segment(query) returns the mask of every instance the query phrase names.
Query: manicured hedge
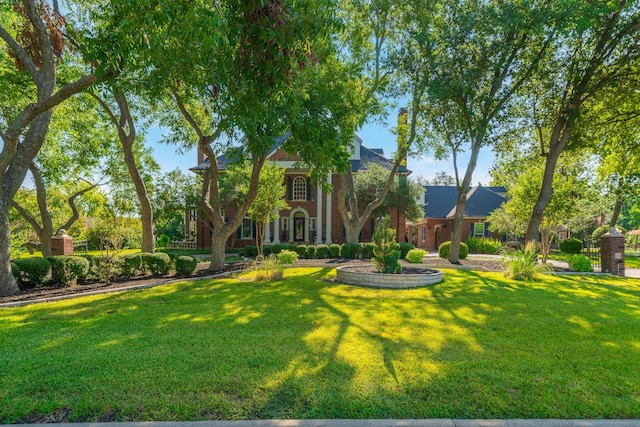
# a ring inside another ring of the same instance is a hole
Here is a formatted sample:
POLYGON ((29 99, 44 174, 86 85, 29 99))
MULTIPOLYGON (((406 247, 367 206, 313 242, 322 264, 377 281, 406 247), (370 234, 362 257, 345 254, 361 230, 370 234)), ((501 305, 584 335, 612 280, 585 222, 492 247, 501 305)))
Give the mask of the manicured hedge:
MULTIPOLYGON (((442 243, 439 248, 439 257, 444 259, 448 258, 449 250, 452 242, 448 241, 442 243)), ((468 246, 463 242, 461 242, 460 245, 459 255, 459 259, 466 259, 468 255, 468 246)))
POLYGON ((195 270, 197 266, 197 260, 195 257, 187 255, 178 256, 175 260, 175 266, 176 274, 181 275, 187 276, 192 274, 195 270))
POLYGON ((51 269, 52 279, 54 282, 69 286, 76 284, 78 280, 84 280, 87 276, 89 272, 89 261, 83 257, 77 256, 52 256, 48 258, 51 264, 51 269))
POLYGON ((407 253, 411 250, 415 248, 416 247, 412 244, 408 242, 402 242, 400 243, 399 244, 400 256, 402 259, 406 258, 407 253))
POLYGON ((316 246, 312 245, 308 245, 306 249, 306 255, 305 253, 306 258, 311 259, 315 259, 316 257, 316 246))
POLYGON ((171 260, 168 254, 160 252, 151 254, 149 253, 142 253, 143 258, 146 269, 151 272, 152 275, 164 275, 168 274, 171 268, 171 260))
POLYGON ((575 238, 570 238, 564 240, 559 243, 559 248, 561 252, 569 254, 578 254, 582 253, 583 246, 583 242, 579 239, 575 238))
POLYGON ((425 255, 426 251, 421 249, 413 249, 409 251, 408 251, 405 258, 408 262, 413 263, 422 263, 424 255, 425 255))
POLYGON ((328 257, 330 253, 330 247, 325 244, 321 244, 317 246, 317 256, 319 259, 323 259, 328 257))
POLYGON ((49 278, 51 271, 51 264, 49 260, 45 258, 19 258, 14 261, 20 272, 20 282, 30 285, 35 286, 45 283, 49 278))
POLYGON ((341 245, 337 244, 331 244, 329 247, 329 254, 331 258, 339 258, 340 256, 341 245))

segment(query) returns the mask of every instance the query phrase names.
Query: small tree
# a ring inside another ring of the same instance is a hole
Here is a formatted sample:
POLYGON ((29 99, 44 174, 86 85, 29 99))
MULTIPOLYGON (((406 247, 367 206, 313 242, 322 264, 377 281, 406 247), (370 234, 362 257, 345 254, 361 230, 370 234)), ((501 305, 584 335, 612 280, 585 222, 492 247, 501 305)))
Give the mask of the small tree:
POLYGON ((381 220, 376 231, 373 236, 374 248, 374 257, 372 260, 379 273, 399 273, 401 269, 401 265, 398 261, 400 256, 399 244, 395 241, 396 231, 390 227, 391 219, 387 216, 381 220))
POLYGON ((289 207, 284 199, 286 191, 284 184, 284 169, 269 165, 265 165, 262 170, 259 177, 258 192, 248 211, 250 218, 256 222, 256 244, 259 256, 263 254, 265 224, 278 219, 280 215, 276 212, 280 209, 286 209, 289 207))

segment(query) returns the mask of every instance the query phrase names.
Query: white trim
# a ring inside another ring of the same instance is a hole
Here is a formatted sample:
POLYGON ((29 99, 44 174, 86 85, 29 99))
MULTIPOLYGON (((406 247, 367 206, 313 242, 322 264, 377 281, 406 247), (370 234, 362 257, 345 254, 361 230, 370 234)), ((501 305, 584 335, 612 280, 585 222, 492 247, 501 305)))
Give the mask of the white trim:
POLYGON ((295 223, 294 219, 294 215, 299 212, 304 213, 304 241, 309 243, 309 213, 304 209, 299 207, 294 209, 290 212, 289 219, 290 230, 289 231, 289 242, 293 242, 294 238, 295 230, 291 230, 295 223))

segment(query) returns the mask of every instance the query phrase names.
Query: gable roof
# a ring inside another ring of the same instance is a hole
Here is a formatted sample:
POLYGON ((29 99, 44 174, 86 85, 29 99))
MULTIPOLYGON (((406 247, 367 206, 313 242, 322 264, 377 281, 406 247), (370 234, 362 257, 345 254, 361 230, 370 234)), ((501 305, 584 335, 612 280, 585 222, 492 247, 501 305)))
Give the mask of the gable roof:
MULTIPOLYGON (((464 211, 464 217, 471 218, 486 218, 496 209, 506 202, 506 198, 496 192, 501 191, 501 187, 488 187, 478 186, 469 189, 464 211)), ((424 208, 425 218, 451 218, 455 215, 457 200, 457 190, 455 186, 425 186, 426 193, 425 198, 426 205, 424 208)))
MULTIPOLYGON (((372 164, 376 164, 390 170, 392 169, 394 162, 383 156, 383 150, 379 148, 374 149, 370 149, 364 146, 360 146, 360 159, 356 160, 350 160, 352 171, 359 171, 367 169, 372 164)), ((217 162, 218 170, 226 170, 229 166, 237 161, 239 155, 238 148, 231 148, 225 154, 221 155, 216 158, 217 162)), ((282 145, 290 137, 290 132, 288 131, 281 137, 275 139, 273 144, 268 151, 267 158, 271 157, 282 145)), ((210 162, 207 157, 203 162, 189 169, 194 172, 204 171, 210 166, 210 162)), ((407 175, 411 172, 404 166, 399 166, 397 173, 407 175)))

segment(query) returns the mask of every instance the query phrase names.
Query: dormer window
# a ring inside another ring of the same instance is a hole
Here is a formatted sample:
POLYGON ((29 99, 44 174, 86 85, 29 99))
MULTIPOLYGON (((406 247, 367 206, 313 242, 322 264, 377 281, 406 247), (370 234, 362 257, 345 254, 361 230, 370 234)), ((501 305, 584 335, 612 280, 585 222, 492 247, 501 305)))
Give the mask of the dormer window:
POLYGON ((303 201, 307 200, 307 183, 305 177, 297 176, 293 181, 293 201, 303 201))

